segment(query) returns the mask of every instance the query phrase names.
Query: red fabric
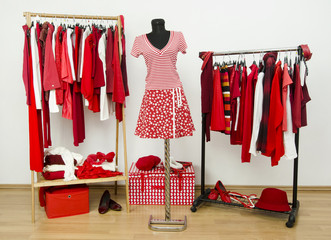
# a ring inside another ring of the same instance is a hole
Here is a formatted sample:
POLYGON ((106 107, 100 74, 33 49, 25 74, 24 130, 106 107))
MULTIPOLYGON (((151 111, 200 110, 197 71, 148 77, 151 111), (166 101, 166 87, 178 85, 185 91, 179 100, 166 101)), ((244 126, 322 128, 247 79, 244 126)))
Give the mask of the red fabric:
MULTIPOLYGON (((42 119, 43 117, 42 123, 42 127, 44 142, 44 148, 47 148, 52 145, 51 140, 50 119, 49 107, 46 96, 47 96, 47 92, 45 93, 44 94, 43 83, 44 79, 43 70, 43 61, 44 63, 43 56, 43 49, 45 49, 41 46, 43 45, 41 40, 39 41, 38 42, 38 50, 40 66, 41 86, 42 87, 41 91, 43 92, 42 97, 42 119)), ((38 23, 36 26, 37 35, 37 39, 41 39, 41 26, 38 23)), ((43 26, 48 28, 48 27, 47 23, 43 26)), ((45 35, 45 28, 44 30, 43 29, 45 35)), ((46 37, 46 35, 43 36, 46 37)))
POLYGON ((220 69, 217 67, 218 68, 214 70, 213 91, 213 100, 212 104, 211 121, 211 130, 216 131, 224 131, 225 129, 225 123, 224 108, 222 92, 221 85, 220 69))
POLYGON ((84 166, 78 166, 77 177, 80 179, 88 179, 97 178, 112 177, 120 175, 123 175, 123 173, 121 172, 105 170, 101 167, 94 167, 87 161, 85 161, 83 165, 84 166))
POLYGON ((103 65, 103 64, 99 56, 98 48, 100 37, 101 39, 101 32, 97 28, 93 27, 93 34, 95 39, 94 56, 95 57, 94 61, 95 61, 93 66, 95 66, 94 71, 94 76, 92 72, 92 76, 94 79, 93 84, 94 82, 94 88, 99 88, 105 86, 104 72, 103 65))
POLYGON ((268 127, 267 138, 266 151, 262 154, 267 156, 271 156, 271 165, 274 166, 278 165, 279 160, 284 154, 283 134, 282 127, 283 113, 283 109, 281 97, 280 92, 281 94, 281 83, 282 75, 281 62, 279 61, 275 67, 275 73, 272 82, 271 92, 270 97, 270 105, 268 127))
POLYGON ((161 162, 161 159, 159 157, 151 155, 150 155, 148 156, 147 156, 139 158, 137 162, 136 161, 136 166, 139 170, 148 171, 150 170, 161 162))
POLYGON ((97 154, 92 154, 88 155, 87 159, 85 160, 88 162, 92 165, 99 165, 106 161, 109 162, 113 162, 113 158, 115 157, 115 153, 113 152, 109 152, 108 154, 100 153, 102 152, 97 152, 97 154))
POLYGON ((250 67, 251 71, 247 78, 247 83, 245 97, 245 103, 243 117, 243 134, 242 147, 241 158, 242 162, 250 162, 251 155, 249 152, 251 139, 252 129, 253 120, 254 98, 254 90, 258 75, 258 69, 257 65, 254 64, 250 67))
POLYGON ((122 76, 120 64, 120 60, 119 43, 118 32, 118 28, 116 25, 115 29, 114 38, 114 45, 113 60, 112 65, 113 63, 114 77, 114 86, 112 100, 114 102, 120 103, 124 103, 125 99, 125 94, 122 76))
MULTIPOLYGON (((26 59, 29 61, 25 62, 26 71, 29 75, 25 77, 27 77, 30 90, 30 105, 28 106, 29 112, 29 142, 30 164, 30 170, 38 172, 42 172, 43 168, 43 149, 41 125, 41 116, 40 111, 37 111, 35 102, 35 98, 33 84, 32 60, 31 53, 30 55, 30 50, 27 45, 27 50, 25 47, 23 52, 24 56, 24 59, 26 59)), ((25 34, 25 43, 28 44, 30 40, 27 34, 28 27, 22 26, 25 34)))
POLYGON ((213 96, 213 60, 212 55, 213 57, 213 52, 204 52, 199 55, 199 56, 203 61, 202 67, 201 70, 202 70, 201 77, 201 110, 204 115, 205 113, 205 118, 206 122, 205 126, 206 140, 207 142, 210 141, 210 131, 211 115, 213 96))
POLYGON ((71 68, 68 52, 67 40, 68 36, 67 35, 67 31, 65 31, 63 35, 62 45, 61 66, 61 77, 62 81, 72 84, 73 82, 73 74, 75 73, 72 73, 71 68))
POLYGON ((301 127, 301 109, 302 111, 301 103, 303 99, 303 94, 301 84, 300 74, 299 65, 297 64, 295 64, 294 69, 294 83, 293 87, 294 89, 292 92, 292 112, 293 132, 296 133, 297 133, 297 129, 301 127))
POLYGON ((53 89, 60 88, 61 86, 59 79, 59 77, 56 65, 54 55, 52 48, 52 37, 53 39, 54 26, 50 24, 48 24, 48 31, 46 41, 45 50, 44 71, 44 82, 43 80, 44 91, 48 91, 53 89))
MULTIPOLYGON (((237 97, 238 99, 241 95, 240 90, 240 69, 237 70, 233 69, 234 73, 232 81, 230 78, 230 83, 232 82, 232 88, 230 88, 231 102, 231 119, 232 123, 231 124, 230 143, 231 145, 241 144, 240 136, 240 132, 238 131, 239 121, 239 116, 237 108, 241 106, 238 106, 237 97), (236 121, 237 120, 238 121, 237 125, 237 129, 235 129, 236 121)), ((238 67, 241 68, 241 66, 238 67)))
POLYGON ((81 91, 85 99, 86 99, 90 102, 89 103, 93 101, 93 93, 94 87, 93 89, 92 69, 92 61, 93 41, 93 35, 90 35, 86 38, 85 43, 84 56, 83 69, 81 85, 81 91))
POLYGON ((106 57, 106 91, 107 93, 111 93, 113 92, 113 88, 114 74, 112 66, 113 56, 113 48, 114 46, 113 33, 111 28, 108 28, 107 35, 106 57))
MULTIPOLYGON (((80 85, 81 83, 77 81, 75 81, 73 87, 72 112, 73 126, 73 130, 74 146, 77 146, 85 140, 85 127, 84 112, 84 108, 80 85)), ((80 45, 82 35, 81 37, 81 32, 78 26, 76 26, 75 29, 75 44, 73 44, 74 48, 73 50, 74 54, 73 53, 74 58, 73 60, 74 64, 75 76, 77 76, 77 80, 79 79, 78 64, 78 56, 80 45)))
POLYGON ((48 180, 64 179, 64 173, 66 172, 62 171, 51 172, 45 171, 47 172, 43 172, 42 174, 45 179, 48 180))
POLYGON ((23 53, 23 71, 22 75, 23 81, 25 87, 26 97, 27 97, 26 104, 29 105, 31 104, 30 95, 30 78, 29 55, 29 39, 27 36, 27 35, 30 31, 27 25, 23 25, 25 26, 22 26, 24 33, 25 37, 23 53))
POLYGON ((239 110, 238 123, 238 130, 237 128, 238 134, 238 143, 241 144, 242 144, 243 136, 243 120, 245 108, 245 97, 246 93, 247 77, 247 68, 245 65, 242 69, 241 75, 241 79, 240 83, 241 85, 240 89, 241 93, 239 110))
MULTIPOLYGON (((62 39, 62 26, 59 26, 57 30, 55 48, 55 59, 56 67, 58 72, 58 76, 61 76, 61 63, 62 45, 60 39, 62 39)), ((56 90, 56 101, 57 105, 62 105, 64 100, 64 96, 63 83, 61 79, 60 84, 61 82, 61 87, 57 89, 56 90)))

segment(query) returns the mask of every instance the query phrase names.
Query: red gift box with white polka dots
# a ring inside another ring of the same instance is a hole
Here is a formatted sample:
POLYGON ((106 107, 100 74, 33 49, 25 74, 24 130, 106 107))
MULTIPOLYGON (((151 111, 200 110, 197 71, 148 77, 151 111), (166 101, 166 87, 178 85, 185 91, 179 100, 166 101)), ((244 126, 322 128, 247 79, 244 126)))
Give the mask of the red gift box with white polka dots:
MULTIPOLYGON (((129 173, 129 203, 132 205, 165 205, 165 200, 164 177, 165 175, 164 166, 160 165, 156 167, 149 171, 141 171, 135 166, 135 162, 133 162, 130 168, 129 173)), ((192 164, 183 170, 175 173, 176 172, 171 171, 170 178, 171 194, 170 192, 171 200, 171 205, 192 205, 195 195, 195 174, 194 169, 192 164)))

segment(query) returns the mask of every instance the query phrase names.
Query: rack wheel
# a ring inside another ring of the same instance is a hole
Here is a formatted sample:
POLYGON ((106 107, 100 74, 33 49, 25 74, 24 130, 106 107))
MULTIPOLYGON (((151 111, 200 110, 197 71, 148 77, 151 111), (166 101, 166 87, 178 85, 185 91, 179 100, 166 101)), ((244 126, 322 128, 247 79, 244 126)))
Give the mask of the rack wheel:
POLYGON ((198 209, 194 206, 193 206, 189 209, 193 212, 196 212, 197 210, 198 209))
POLYGON ((292 228, 294 226, 295 220, 295 216, 291 214, 289 217, 288 222, 287 220, 286 225, 288 228, 292 228))

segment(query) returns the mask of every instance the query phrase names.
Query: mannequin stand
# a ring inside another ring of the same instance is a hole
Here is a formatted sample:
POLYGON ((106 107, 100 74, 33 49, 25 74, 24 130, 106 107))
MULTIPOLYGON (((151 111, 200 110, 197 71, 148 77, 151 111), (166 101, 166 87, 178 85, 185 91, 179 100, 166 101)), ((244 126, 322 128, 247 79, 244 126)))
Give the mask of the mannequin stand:
POLYGON ((170 144, 169 139, 165 139, 164 143, 165 157, 165 220, 157 219, 152 219, 152 215, 150 215, 149 224, 148 222, 149 229, 156 231, 178 232, 181 231, 185 230, 187 227, 187 220, 186 215, 184 219, 185 220, 171 220, 171 208, 170 199, 171 201, 170 194, 171 189, 170 182, 170 144), (164 226, 159 226, 162 225, 164 226))

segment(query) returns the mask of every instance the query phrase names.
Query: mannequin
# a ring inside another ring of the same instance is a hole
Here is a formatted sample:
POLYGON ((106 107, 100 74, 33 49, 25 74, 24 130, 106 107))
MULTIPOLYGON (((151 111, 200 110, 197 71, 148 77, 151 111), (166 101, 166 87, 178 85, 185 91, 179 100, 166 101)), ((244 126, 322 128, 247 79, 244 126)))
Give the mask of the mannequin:
POLYGON ((167 44, 169 40, 170 36, 170 31, 166 30, 165 27, 165 23, 164 19, 153 19, 151 22, 152 28, 152 32, 149 33, 148 32, 147 37, 149 41, 152 45, 160 50, 164 48, 167 44))
POLYGON ((186 228, 186 215, 184 221, 180 220, 171 221, 170 200, 170 139, 193 135, 194 127, 187 101, 175 64, 177 59, 178 52, 185 54, 187 46, 183 34, 176 31, 169 31, 165 29, 165 20, 159 18, 151 20, 152 32, 138 36, 135 40, 132 48, 131 55, 135 57, 143 56, 145 60, 147 68, 147 75, 145 81, 145 93, 142 102, 138 118, 135 134, 141 138, 153 138, 164 139, 164 143, 165 183, 165 221, 154 220, 150 216, 149 226, 151 230, 181 231, 186 228), (183 225, 178 227, 153 227, 152 223, 169 225, 183 225))

